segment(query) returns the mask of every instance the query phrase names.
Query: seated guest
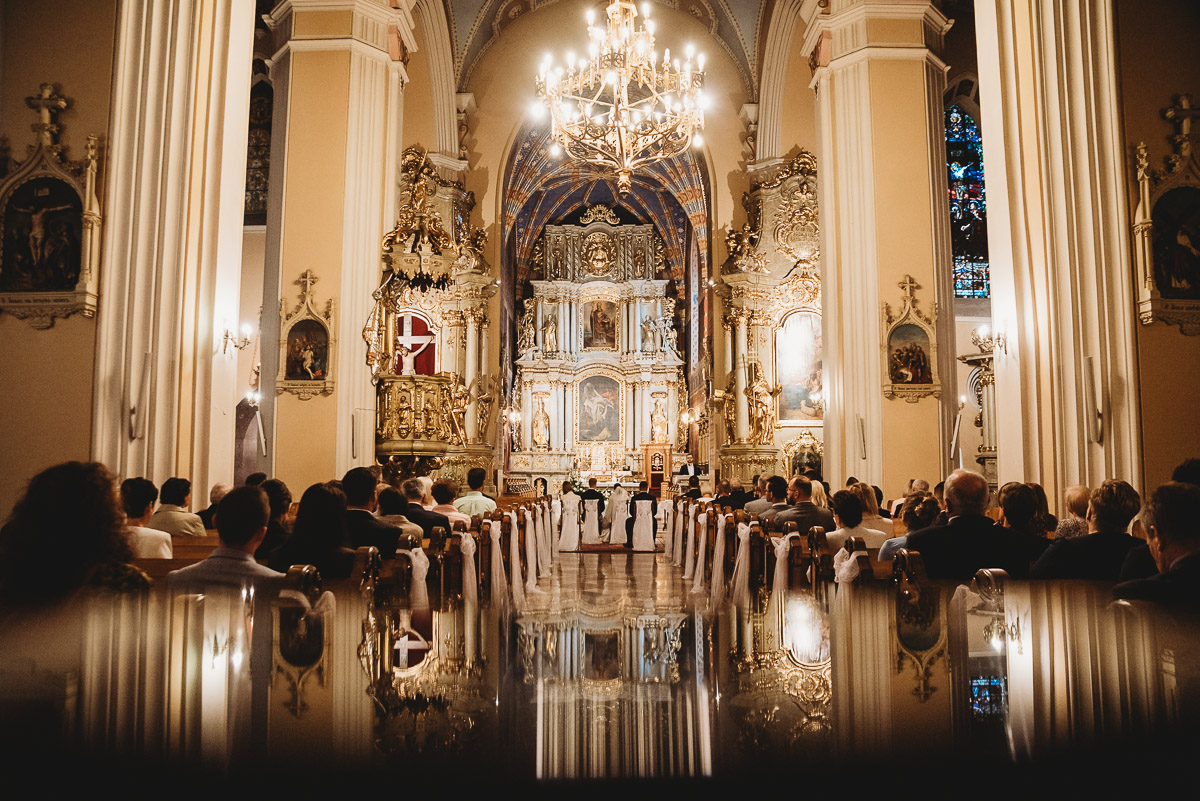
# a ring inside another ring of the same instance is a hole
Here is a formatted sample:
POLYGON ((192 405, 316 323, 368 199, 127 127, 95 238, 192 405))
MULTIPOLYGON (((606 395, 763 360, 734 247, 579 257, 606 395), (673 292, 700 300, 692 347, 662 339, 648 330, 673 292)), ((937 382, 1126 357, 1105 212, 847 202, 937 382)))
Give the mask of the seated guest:
POLYGON ((270 516, 269 504, 266 495, 260 488, 244 486, 230 491, 218 505, 215 520, 221 545, 206 559, 168 574, 168 583, 173 589, 203 591, 213 586, 240 588, 253 587, 257 595, 265 597, 277 594, 285 575, 256 562, 253 555, 265 537, 270 516))
MULTIPOLYGON (((700 486, 700 481, 698 476, 693 475, 688 480, 688 485, 689 489, 682 495, 682 497, 694 499, 698 499, 702 497, 702 492, 700 486)), ((586 497, 586 493, 585 495, 580 497, 586 497)))
MULTIPOLYGON (((919 531, 934 524, 941 511, 938 501, 928 492, 917 491, 912 493, 905 499, 900 511, 900 518, 907 532, 919 531)), ((891 561, 899 548, 907 547, 907 535, 891 537, 881 546, 878 559, 882 561, 891 561)))
POLYGON ((1044 535, 1045 531, 1042 520, 1038 516, 1038 504, 1035 491, 1028 485, 1017 482, 1010 482, 1002 487, 998 495, 998 502, 1002 511, 1001 524, 1014 535, 1027 551, 1029 562, 1034 562, 1043 554, 1050 544, 1044 535))
MULTIPOLYGON (((1140 578, 1147 578, 1158 574, 1158 569, 1147 542, 1142 542, 1130 550, 1121 571, 1120 578, 1122 582, 1140 578)), ((1172 472, 1171 481, 1189 484, 1200 485, 1200 458, 1190 458, 1179 464, 1172 472)), ((1131 529, 1134 536, 1140 540, 1148 540, 1149 535, 1141 519, 1147 513, 1145 509, 1134 521, 1131 529)))
POLYGON ((893 535, 893 525, 891 520, 879 515, 878 498, 874 487, 864 482, 858 482, 847 489, 858 494, 862 505, 862 520, 865 527, 876 530, 881 531, 889 537, 893 535))
POLYGON ((888 538, 886 534, 878 530, 869 528, 863 523, 861 497, 859 493, 848 490, 840 490, 832 495, 831 502, 836 530, 827 534, 826 539, 831 553, 841 549, 849 537, 862 537, 867 548, 879 548, 888 538))
POLYGON ((651 517, 656 520, 658 508, 655 496, 648 491, 648 483, 644 480, 639 482, 638 492, 631 496, 628 507, 629 514, 625 521, 626 533, 625 547, 633 549, 633 532, 637 510, 637 502, 647 500, 651 501, 651 517))
POLYGON ((218 482, 211 487, 209 496, 210 502, 209 506, 205 509, 197 513, 203 523, 206 530, 210 530, 214 529, 213 516, 218 503, 232 488, 230 484, 218 482))
POLYGON ((826 489, 824 483, 817 479, 812 479, 812 501, 814 505, 821 509, 829 510, 829 501, 826 489))
POLYGON ((1046 538, 1054 533, 1058 524, 1058 518, 1050 512, 1048 505, 1048 499, 1044 489, 1039 483, 1031 482, 1026 484, 1034 493, 1036 502, 1036 511, 1032 533, 1041 538, 1046 538))
POLYGON ((1089 533, 1089 527, 1086 519, 1091 491, 1086 485, 1074 485, 1066 489, 1064 493, 1064 503, 1067 513, 1059 521, 1054 532, 1054 539, 1058 540, 1084 536, 1089 533))
POLYGON ((410 521, 403 513, 409 503, 400 491, 393 487, 389 486, 378 492, 377 505, 376 509, 378 518, 383 521, 400 528, 403 533, 399 542, 399 547, 403 549, 409 549, 420 546, 423 533, 421 527, 410 521))
POLYGON ((831 513, 826 509, 819 508, 812 502, 813 490, 817 483, 804 476, 797 476, 792 479, 789 485, 787 499, 792 506, 777 513, 773 519, 781 527, 787 523, 796 522, 800 534, 805 534, 812 526, 820 526, 827 532, 833 531, 836 527, 831 513))
POLYGON ((1016 534, 997 525, 985 515, 990 495, 989 487, 983 476, 960 468, 951 473, 945 483, 945 500, 949 518, 948 522, 908 534, 906 548, 920 552, 929 578, 968 581, 980 568, 997 568, 1006 570, 1012 577, 1021 578, 1027 577, 1029 566, 1029 547, 1016 534))
POLYGON ((399 528, 376 517, 376 480, 371 471, 364 467, 349 469, 342 479, 342 488, 346 501, 346 524, 349 547, 356 549, 365 546, 375 546, 383 559, 394 558, 401 532, 399 528))
POLYGON ((267 494, 270 510, 270 517, 267 534, 262 544, 255 554, 256 559, 265 562, 287 539, 289 534, 283 520, 291 507, 292 501, 292 496, 289 489, 284 482, 278 479, 269 479, 262 482, 259 486, 267 494))
POLYGON ((1148 535, 1148 544, 1159 570, 1156 576, 1120 583, 1113 588, 1115 598, 1148 600, 1166 607, 1194 614, 1200 611, 1200 526, 1197 522, 1196 510, 1200 507, 1200 485, 1173 481, 1155 488, 1146 507, 1144 522, 1148 535))
POLYGON ((470 525, 470 516, 458 511, 453 502, 457 494, 457 486, 449 480, 442 479, 434 483, 432 487, 432 494, 436 504, 431 511, 445 515, 452 527, 455 522, 462 522, 467 529, 470 525))
POLYGON ((188 511, 187 508, 190 503, 191 485, 189 479, 173 477, 166 480, 162 486, 160 494, 161 504, 149 522, 149 527, 157 530, 164 531, 173 536, 189 536, 202 537, 206 536, 206 529, 199 516, 188 511))
POLYGON ((267 478, 267 474, 264 472, 253 472, 247 476, 244 482, 244 486, 249 486, 256 487, 261 485, 267 478))
POLYGON ((483 468, 475 467, 469 470, 467 474, 467 483, 469 490, 454 501, 454 508, 469 517, 490 515, 497 509, 496 501, 482 494, 482 488, 485 482, 487 474, 483 468))
POLYGON ((743 509, 746 503, 753 499, 752 495, 746 491, 740 479, 734 478, 730 480, 730 501, 729 505, 733 510, 743 509))
POLYGON ((44 607, 67 599, 85 587, 135 592, 149 587, 149 579, 130 563, 133 556, 125 529, 125 519, 112 476, 101 463, 68 462, 46 469, 32 478, 0 531, 0 609, 44 607))
POLYGON ((881 519, 890 520, 892 515, 884 503, 884 497, 882 489, 872 484, 871 487, 875 497, 877 513, 881 519))
POLYGON ((421 476, 416 479, 420 485, 422 493, 420 504, 426 511, 431 510, 435 504, 432 494, 433 479, 428 476, 421 476))
POLYGON ((927 493, 929 489, 928 482, 922 479, 918 479, 914 478, 909 480, 904 495, 894 500, 889 511, 892 519, 899 517, 902 508, 908 497, 915 492, 927 493))
POLYGON ((770 477, 763 475, 757 476, 757 497, 753 500, 747 502, 743 507, 747 514, 761 515, 774 504, 767 496, 767 490, 770 477))
POLYGON ((158 497, 158 491, 152 482, 144 478, 138 477, 124 480, 120 487, 121 500, 125 513, 125 521, 134 558, 173 558, 172 538, 169 533, 146 527, 154 512, 154 504, 158 497))
POLYGON ((449 521, 445 515, 425 509, 421 503, 424 493, 424 487, 421 478, 409 478, 402 483, 400 490, 407 500, 407 505, 403 511, 404 515, 413 523, 421 527, 424 538, 431 538, 435 527, 442 527, 448 534, 450 530, 449 521))
POLYGON ((720 509, 724 509, 725 507, 730 505, 730 482, 726 479, 721 479, 717 485, 715 502, 720 509))
POLYGON ((1117 581, 1128 553, 1140 541, 1127 533, 1130 523, 1140 510, 1140 497, 1131 485, 1121 480, 1109 479, 1091 493, 1087 514, 1087 519, 1090 533, 1084 536, 1054 541, 1032 568, 1030 578, 1053 579, 1085 579, 1103 581, 1117 581))
MULTIPOLYGON (((580 495, 581 501, 593 500, 597 500, 597 513, 602 515, 605 507, 605 500, 603 494, 598 491, 597 486, 598 480, 594 477, 588 478, 588 488, 580 495)), ((699 481, 697 477, 696 481, 698 486, 699 481)))
MULTIPOLYGON (((300 501, 292 533, 271 555, 269 565, 276 570, 285 571, 293 565, 311 564, 315 566, 323 579, 347 578, 351 575, 355 558, 355 551, 347 546, 348 539, 346 527, 346 500, 343 491, 319 483, 311 485, 304 493, 300 501)), ((270 482, 263 482, 263 488, 270 482)))
POLYGON ((772 505, 758 516, 760 521, 774 521, 777 514, 790 508, 788 500, 788 482, 781 476, 775 475, 768 478, 767 497, 772 505))

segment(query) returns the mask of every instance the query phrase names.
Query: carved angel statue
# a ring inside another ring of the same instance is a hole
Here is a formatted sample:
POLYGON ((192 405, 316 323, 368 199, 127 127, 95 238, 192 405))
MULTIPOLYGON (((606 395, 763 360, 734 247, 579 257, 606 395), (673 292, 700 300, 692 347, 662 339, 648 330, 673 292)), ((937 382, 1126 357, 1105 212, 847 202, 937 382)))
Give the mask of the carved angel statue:
POLYGON ((737 407, 736 384, 736 370, 730 370, 727 385, 721 396, 720 400, 723 406, 723 417, 726 429, 726 444, 735 444, 737 436, 737 407))
POLYGON ((649 353, 658 350, 655 339, 655 318, 647 317, 641 321, 642 344, 641 351, 649 353))
POLYGON ((534 309, 536 304, 535 299, 530 298, 524 300, 524 312, 519 323, 518 353, 523 354, 533 349, 536 344, 536 325, 534 309))
POLYGON ((769 445, 773 437, 774 429, 773 399, 783 391, 780 385, 771 386, 765 379, 761 365, 755 364, 754 379, 744 392, 749 400, 749 419, 752 439, 756 444, 769 445))
POLYGON ((726 237, 726 244, 731 259, 737 259, 748 256, 754 248, 758 239, 758 233, 752 229, 749 223, 744 223, 741 229, 731 229, 726 237))
POLYGON ((654 408, 651 415, 651 439, 653 443, 666 443, 668 440, 668 422, 666 413, 664 408, 665 400, 657 397, 654 401, 654 408))
POLYGON ((549 418, 544 405, 544 398, 537 397, 537 407, 532 420, 531 436, 534 449, 544 451, 549 449, 549 418))
POLYGON ((661 339, 661 348, 665 353, 678 355, 677 346, 677 333, 674 326, 673 316, 664 316, 657 318, 656 325, 656 329, 660 335, 661 339))
POLYGON ((450 442, 455 445, 466 444, 468 440, 466 426, 466 411, 471 399, 471 394, 463 382, 462 377, 452 373, 449 391, 450 399, 449 417, 450 421, 450 442))
POLYGON ((543 351, 547 353, 558 352, 557 320, 555 315, 547 315, 543 321, 543 351))
POLYGON ((481 273, 486 272, 486 264, 483 255, 487 240, 486 232, 473 226, 468 220, 464 225, 461 238, 458 247, 458 255, 455 262, 454 268, 456 272, 481 273))

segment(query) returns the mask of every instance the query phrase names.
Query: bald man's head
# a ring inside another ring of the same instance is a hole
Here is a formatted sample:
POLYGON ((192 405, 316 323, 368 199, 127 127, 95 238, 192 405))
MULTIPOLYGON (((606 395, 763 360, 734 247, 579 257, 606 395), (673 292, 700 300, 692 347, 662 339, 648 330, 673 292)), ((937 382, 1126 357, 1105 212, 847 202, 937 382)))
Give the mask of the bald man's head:
POLYGON ((972 514, 981 515, 986 511, 990 493, 988 485, 983 476, 971 471, 959 469, 952 472, 945 481, 945 502, 949 517, 972 514))

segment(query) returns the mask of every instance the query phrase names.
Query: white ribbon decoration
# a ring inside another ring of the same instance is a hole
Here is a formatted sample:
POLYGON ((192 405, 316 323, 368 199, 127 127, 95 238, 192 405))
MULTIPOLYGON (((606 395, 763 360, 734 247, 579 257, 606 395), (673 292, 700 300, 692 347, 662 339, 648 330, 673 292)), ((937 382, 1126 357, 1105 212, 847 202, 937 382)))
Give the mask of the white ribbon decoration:
POLYGON ((858 576, 860 572, 859 563, 857 559, 852 557, 854 555, 843 547, 835 553, 833 562, 834 572, 834 579, 836 583, 852 583, 858 576))
POLYGON ((707 547, 707 536, 708 514, 704 513, 699 516, 698 521, 699 532, 698 537, 698 543, 694 573, 693 593, 702 593, 705 589, 705 570, 707 547))
POLYGON ((726 589, 724 571, 726 515, 720 513, 717 517, 716 535, 714 543, 714 561, 711 580, 710 611, 717 609, 724 597, 726 589))
POLYGON ((519 533, 517 512, 513 510, 508 513, 510 521, 510 572, 512 576, 512 591, 514 606, 517 611, 522 611, 525 605, 525 599, 520 561, 519 538, 519 533))
POLYGON ((527 508, 521 507, 524 513, 525 523, 526 579, 526 592, 532 592, 535 588, 538 574, 536 533, 532 514, 527 508))
POLYGON ((541 577, 550 575, 550 562, 548 534, 544 528, 539 508, 535 504, 533 509, 527 512, 527 527, 531 528, 535 533, 537 568, 537 575, 541 577))
POLYGON ((543 530, 545 531, 547 547, 549 551, 550 565, 557 557, 557 543, 553 526, 552 528, 550 510, 548 502, 544 500, 539 502, 537 507, 542 521, 543 530))
POLYGON ((474 663, 477 656, 478 646, 478 589, 474 558, 476 551, 476 543, 470 531, 462 533, 460 544, 463 562, 462 579, 463 583, 465 656, 468 663, 474 663))
POLYGON ((430 562, 428 557, 420 546, 410 550, 406 549, 397 549, 397 555, 406 555, 411 562, 413 575, 410 596, 411 607, 414 613, 418 611, 429 611, 428 593, 426 579, 430 562))
POLYGON ((737 531, 738 547, 730 583, 731 599, 734 605, 742 609, 748 609, 750 604, 750 597, 748 576, 749 566, 749 540, 750 528, 749 523, 738 523, 737 531))
POLYGON ((487 521, 490 539, 492 544, 490 565, 491 577, 491 603, 493 608, 500 611, 506 610, 508 602, 508 589, 503 560, 500 521, 487 521))
POLYGON ((694 570, 696 547, 696 520, 699 508, 698 504, 692 504, 689 509, 687 529, 686 548, 684 559, 684 564, 683 579, 686 581, 692 578, 694 570))
POLYGON ((769 634, 774 634, 775 647, 787 647, 783 640, 784 632, 783 619, 784 603, 788 589, 788 562, 791 540, 800 536, 797 532, 780 537, 772 537, 771 541, 775 552, 776 560, 771 593, 766 612, 766 622, 769 634))
MULTIPOLYGON (((670 556, 671 540, 673 530, 674 514, 674 503, 669 501, 660 506, 661 517, 663 521, 664 541, 664 555, 670 556)), ((658 531, 656 521, 655 536, 656 540, 658 531)))
POLYGON ((681 566, 683 555, 683 543, 686 520, 686 503, 681 500, 677 502, 676 515, 675 530, 670 552, 672 563, 675 566, 681 566))

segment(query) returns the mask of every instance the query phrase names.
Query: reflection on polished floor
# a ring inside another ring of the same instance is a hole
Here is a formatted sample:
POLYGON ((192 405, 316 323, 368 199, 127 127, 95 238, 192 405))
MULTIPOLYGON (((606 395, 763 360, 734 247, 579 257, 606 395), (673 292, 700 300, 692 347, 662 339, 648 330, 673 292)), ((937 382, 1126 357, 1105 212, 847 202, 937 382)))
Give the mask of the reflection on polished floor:
POLYGON ((768 587, 769 564, 759 566, 745 593, 718 598, 663 553, 562 553, 508 608, 441 590, 442 577, 429 576, 429 612, 415 607, 405 580, 336 583, 332 596, 289 594, 275 603, 241 593, 97 597, 39 620, 5 619, 2 662, 5 744, 32 739, 48 750, 70 746, 158 764, 235 770, 249 762, 303 762, 343 771, 402 771, 411 764, 452 771, 463 764, 509 780, 707 777, 718 779, 810 766, 953 754, 1016 764, 1105 742, 1132 742, 1188 723, 1195 708, 1196 637, 1138 605, 1110 605, 1106 587, 1082 583, 1005 582, 1002 576, 981 576, 969 586, 899 581, 841 585, 794 576, 768 587))

